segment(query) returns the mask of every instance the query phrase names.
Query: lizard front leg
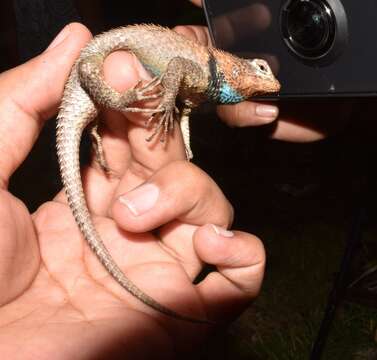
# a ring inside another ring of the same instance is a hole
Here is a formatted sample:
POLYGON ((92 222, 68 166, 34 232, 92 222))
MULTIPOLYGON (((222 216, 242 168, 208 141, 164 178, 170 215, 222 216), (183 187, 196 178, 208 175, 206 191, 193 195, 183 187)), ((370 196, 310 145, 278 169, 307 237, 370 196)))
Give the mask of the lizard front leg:
POLYGON ((186 96, 192 94, 198 95, 205 90, 207 80, 199 65, 190 60, 180 57, 175 57, 169 63, 162 77, 161 82, 163 90, 163 95, 160 104, 156 109, 156 113, 152 114, 147 121, 147 127, 155 120, 156 124, 153 133, 145 140, 150 141, 159 133, 161 133, 160 141, 165 141, 168 132, 174 129, 174 121, 179 113, 176 104, 177 95, 182 93, 185 105, 181 114, 180 120, 180 124, 185 146, 187 159, 192 159, 192 152, 190 146, 189 128, 188 123, 189 119, 189 115, 194 104, 193 102, 187 101, 186 96), (192 105, 188 106, 189 102, 192 105))
MULTIPOLYGON (((168 132, 173 130, 174 126, 174 121, 179 113, 176 103, 176 98, 183 88, 185 91, 184 101, 187 95, 204 93, 208 81, 200 66, 193 61, 180 57, 176 57, 171 59, 161 77, 156 77, 143 86, 140 81, 134 88, 128 90, 123 93, 119 93, 108 85, 103 78, 102 69, 100 65, 103 58, 93 55, 82 60, 78 65, 80 82, 84 88, 88 91, 94 101, 103 106, 124 112, 137 112, 152 113, 146 123, 148 127, 154 120, 156 123, 153 133, 145 140, 150 141, 160 132, 160 139, 163 143, 167 136, 168 132), (155 99, 161 97, 161 101, 158 107, 154 109, 147 108, 131 107, 133 102, 155 99), (160 84, 162 87, 162 91, 157 90, 160 84)), ((186 152, 188 159, 193 158, 189 144, 188 127, 188 113, 186 109, 182 117, 183 121, 182 128, 185 142, 186 152)))
MULTIPOLYGON (((158 76, 154 78, 145 84, 140 81, 132 88, 122 93, 118 92, 108 85, 104 79, 102 67, 103 57, 99 55, 94 55, 83 58, 78 64, 77 69, 78 77, 81 85, 89 94, 96 103, 108 108, 132 112, 155 112, 155 109, 135 108, 129 106, 136 101, 143 101, 155 99, 162 96, 162 91, 155 91, 159 87, 161 80, 158 76)), ((94 146, 96 157, 99 164, 103 171, 109 174, 110 170, 106 160, 105 153, 102 144, 102 139, 98 131, 98 121, 96 121, 90 131, 94 146)))
POLYGON ((152 112, 156 109, 138 108, 139 107, 134 108, 129 106, 138 101, 144 101, 158 98, 162 96, 162 92, 156 92, 155 90, 159 85, 161 81, 160 77, 156 77, 143 86, 141 80, 133 88, 129 89, 123 93, 118 92, 108 85, 103 76, 103 56, 99 55, 94 55, 83 58, 78 64, 78 76, 82 87, 87 91, 94 102, 107 108, 123 111, 134 112, 152 112))

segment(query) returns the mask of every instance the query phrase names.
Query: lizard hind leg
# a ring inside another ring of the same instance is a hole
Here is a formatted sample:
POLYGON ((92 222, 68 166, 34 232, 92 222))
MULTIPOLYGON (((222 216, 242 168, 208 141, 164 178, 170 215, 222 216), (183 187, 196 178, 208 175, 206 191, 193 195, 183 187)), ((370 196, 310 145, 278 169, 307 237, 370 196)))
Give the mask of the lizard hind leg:
POLYGON ((189 116, 191 112, 191 108, 184 108, 181 115, 180 122, 180 127, 184 143, 186 155, 186 159, 189 161, 193 158, 193 154, 190 143, 190 133, 189 120, 189 116))
POLYGON ((113 172, 110 168, 107 161, 105 156, 105 152, 103 148, 102 138, 98 132, 98 122, 94 122, 96 123, 91 127, 90 132, 91 137, 93 141, 93 147, 95 152, 95 156, 98 163, 101 169, 108 175, 112 174, 113 172))
POLYGON ((164 93, 160 103, 155 112, 151 114, 146 124, 147 128, 155 119, 157 123, 152 134, 145 140, 150 141, 159 133, 161 133, 161 141, 164 142, 168 132, 173 130, 174 122, 174 118, 178 116, 179 112, 176 106, 176 100, 179 94, 183 96, 184 104, 184 108, 181 117, 180 123, 185 145, 186 152, 186 156, 188 160, 192 158, 192 153, 189 142, 188 118, 192 107, 196 107, 196 101, 195 104, 189 95, 194 95, 200 99, 203 89, 207 88, 208 77, 201 67, 197 63, 185 58, 177 56, 170 60, 165 71, 162 76, 161 81, 161 86, 163 87, 164 93))

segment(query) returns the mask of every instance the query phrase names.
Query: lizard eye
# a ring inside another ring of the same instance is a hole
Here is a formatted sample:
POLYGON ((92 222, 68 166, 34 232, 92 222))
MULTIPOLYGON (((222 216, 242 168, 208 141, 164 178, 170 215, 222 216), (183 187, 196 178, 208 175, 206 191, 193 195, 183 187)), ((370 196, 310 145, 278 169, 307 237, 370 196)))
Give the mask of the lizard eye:
POLYGON ((260 64, 258 66, 261 71, 266 73, 267 72, 267 68, 264 66, 266 65, 260 64))
POLYGON ((271 73, 271 71, 269 66, 266 61, 259 59, 255 59, 251 61, 250 60, 250 64, 260 73, 264 75, 270 75, 271 73))

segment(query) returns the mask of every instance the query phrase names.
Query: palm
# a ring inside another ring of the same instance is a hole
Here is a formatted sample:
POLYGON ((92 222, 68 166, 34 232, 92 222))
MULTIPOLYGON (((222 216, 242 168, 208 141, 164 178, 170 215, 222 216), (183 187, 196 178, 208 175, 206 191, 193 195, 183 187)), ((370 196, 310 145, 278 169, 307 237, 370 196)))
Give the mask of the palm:
MULTIPOLYGON (((70 336, 72 351, 77 352, 81 348, 86 348, 85 343, 96 340, 97 348, 91 348, 96 353, 106 350, 109 340, 124 346, 119 336, 120 329, 129 330, 128 327, 139 323, 141 335, 144 336, 157 327, 156 313, 151 311, 124 291, 104 270, 82 239, 67 205, 61 202, 55 201, 44 204, 32 217, 32 222, 26 210, 10 204, 9 217, 27 224, 15 236, 12 229, 0 235, 1 239, 13 237, 12 243, 16 242, 22 247, 27 246, 33 248, 33 256, 30 260, 34 263, 40 258, 38 266, 31 266, 21 261, 16 270, 13 286, 17 283, 25 284, 31 279, 32 285, 24 292, 8 305, 2 308, 0 317, 6 324, 13 308, 22 309, 23 316, 14 326, 20 336, 28 337, 27 347, 29 351, 38 346, 37 341, 42 336, 44 341, 51 342, 60 339, 61 351, 67 351, 64 335, 70 336), (109 327, 119 335, 114 339, 109 331, 109 327), (100 334, 105 331, 106 335, 102 340, 100 334), (33 224, 37 232, 34 236, 33 224)), ((164 304, 177 308, 174 304, 181 304, 177 310, 183 313, 188 312, 188 308, 198 311, 204 310, 190 281, 200 269, 200 264, 194 255, 188 234, 192 233, 192 226, 171 223, 161 228, 162 242, 157 241, 156 237, 150 233, 134 234, 122 232, 109 217, 97 216, 95 221, 103 239, 117 262, 129 277, 141 288, 164 304), (177 257, 184 259, 183 263, 177 261, 177 257), (191 265, 185 267, 184 262, 191 265), (178 247, 173 245, 179 243, 178 247)), ((88 169, 86 176, 101 179, 116 193, 117 181, 107 181, 100 173, 93 169, 88 169)), ((180 323, 176 325, 175 335, 179 338, 177 330, 184 331, 187 340, 190 324, 180 323)), ((106 197, 88 199, 89 203, 98 202, 110 202, 112 198, 108 189, 106 197)), ((164 316, 161 323, 168 328, 174 325, 164 316)), ((60 351, 55 344, 55 351, 60 351)))
MULTIPOLYGON (((9 217, 25 223, 22 233, 9 231, 0 238, 18 237, 11 241, 33 248, 32 262, 40 259, 36 274, 33 267, 28 268, 27 263, 21 263, 15 270, 23 275, 26 281, 15 275, 16 281, 26 284, 31 277, 32 284, 24 293, 2 310, 7 314, 12 307, 22 307, 25 314, 30 314, 25 321, 31 322, 38 332, 43 331, 45 339, 51 336, 62 338, 62 333, 71 334, 77 332, 78 336, 85 329, 86 337, 74 337, 77 347, 83 346, 82 342, 92 341, 104 325, 116 328, 129 326, 127 317, 138 317, 145 330, 158 325, 155 318, 160 317, 165 326, 173 326, 169 319, 149 309, 126 292, 109 276, 92 253, 82 238, 65 201, 64 194, 60 193, 53 202, 46 203, 32 216, 32 220, 25 209, 10 205, 9 217), (40 310, 47 316, 41 319, 40 310), (32 321, 34 313, 39 321, 32 321)), ((133 156, 129 157, 130 146, 127 129, 123 128, 125 123, 124 119, 114 114, 109 114, 107 121, 112 130, 125 136, 121 139, 104 135, 104 145, 110 166, 118 176, 107 177, 95 166, 86 169, 83 176, 84 185, 88 203, 102 238, 115 260, 131 280, 147 293, 163 304, 185 314, 192 312, 203 315, 203 306, 191 282, 201 269, 201 264, 194 251, 191 240, 195 227, 177 222, 168 224, 160 228, 159 232, 154 234, 147 232, 136 234, 120 230, 109 215, 114 198, 119 194, 119 188, 124 192, 145 181, 151 173, 151 164, 143 164, 143 159, 149 159, 142 152, 149 152, 143 139, 142 145, 146 147, 133 156)), ((187 338, 188 322, 174 325, 184 332, 187 338)), ((161 165, 171 156, 162 149, 161 165)), ((105 345, 106 337, 102 343, 97 339, 99 347, 105 345)), ((20 321, 20 330, 25 327, 20 321)), ((32 337, 30 347, 34 346, 32 337)))
MULTIPOLYGON (((208 329, 204 326, 171 319, 149 308, 126 292, 108 275, 83 240, 62 192, 30 215, 23 203, 6 191, 8 180, 29 152, 45 119, 54 114, 61 98, 62 85, 79 50, 91 35, 78 24, 66 28, 74 34, 39 57, 15 69, 0 75, 0 217, 0 351, 4 359, 106 359, 124 358, 125 353, 132 359, 158 358, 169 359, 177 351, 185 350, 201 339, 208 329)), ((222 227, 227 227, 232 219, 232 209, 214 182, 197 168, 183 161, 184 151, 178 129, 170 139, 169 146, 165 148, 159 144, 147 146, 145 139, 149 132, 140 124, 141 118, 130 117, 131 122, 125 121, 123 115, 107 112, 103 139, 107 159, 114 174, 108 178, 96 165, 83 170, 83 183, 89 208, 100 235, 115 260, 128 277, 141 289, 164 305, 180 313, 198 318, 224 319, 240 311, 246 303, 258 293, 263 275, 264 259, 263 247, 258 239, 245 233, 228 234, 219 232, 222 227), (159 189, 158 202, 146 214, 133 217, 128 208, 117 200, 120 194, 128 193, 147 179, 159 189), (202 269, 202 260, 215 265, 219 269, 194 287, 192 281, 202 269)), ((119 91, 134 84, 140 76, 135 69, 135 64, 125 54, 110 61, 108 79, 117 79, 118 72, 127 74, 128 84, 111 82, 119 91)))

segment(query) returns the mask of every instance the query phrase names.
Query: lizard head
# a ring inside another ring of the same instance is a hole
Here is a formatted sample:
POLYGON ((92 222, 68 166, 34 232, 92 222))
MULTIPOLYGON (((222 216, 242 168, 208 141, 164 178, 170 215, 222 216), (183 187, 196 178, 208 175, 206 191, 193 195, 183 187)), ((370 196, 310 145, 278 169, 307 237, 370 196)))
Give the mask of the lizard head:
POLYGON ((280 88, 280 84, 274 75, 269 65, 265 60, 257 59, 250 60, 246 59, 242 59, 236 56, 220 50, 214 49, 211 54, 213 55, 210 59, 209 66, 212 82, 209 87, 211 91, 209 93, 216 102, 222 104, 232 104, 240 102, 256 95, 279 92, 280 88))
POLYGON ((246 97, 251 97, 251 96, 277 92, 280 90, 281 86, 279 82, 274 75, 270 67, 266 61, 261 59, 254 59, 252 60, 245 60, 243 66, 243 73, 240 79, 240 92, 246 97))

